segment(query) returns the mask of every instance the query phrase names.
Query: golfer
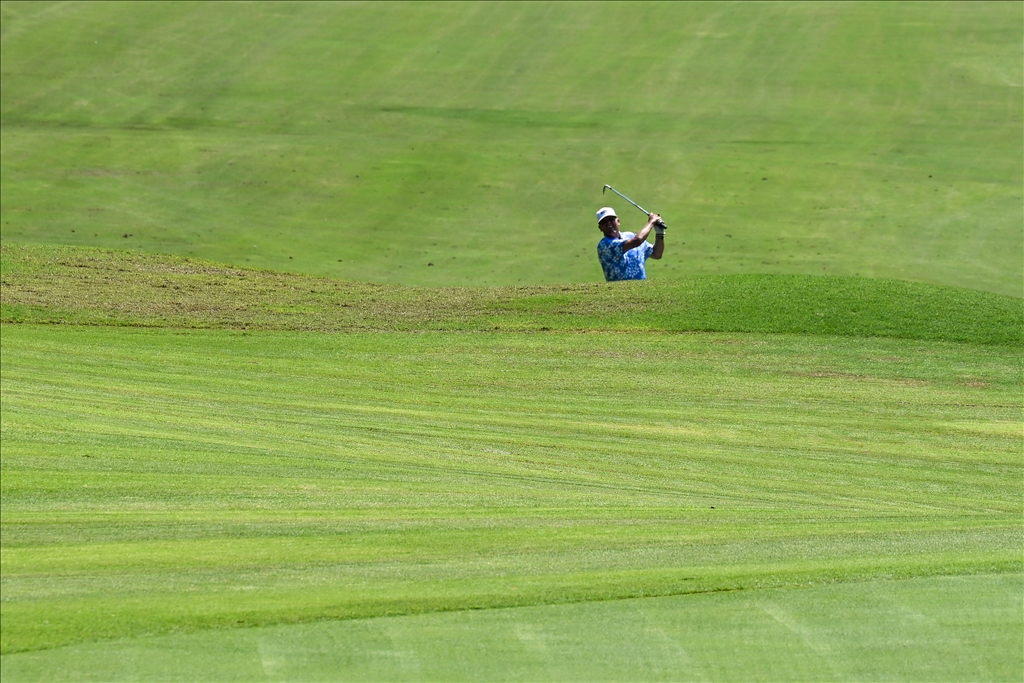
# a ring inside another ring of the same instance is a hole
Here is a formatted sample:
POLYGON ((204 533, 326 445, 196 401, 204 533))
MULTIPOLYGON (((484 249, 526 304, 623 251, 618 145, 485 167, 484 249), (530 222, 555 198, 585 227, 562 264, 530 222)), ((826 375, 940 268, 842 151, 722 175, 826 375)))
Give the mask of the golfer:
POLYGON ((598 257, 607 281, 632 280, 646 280, 645 263, 648 258, 660 259, 664 251, 664 239, 665 227, 659 215, 651 213, 646 225, 637 233, 619 233, 620 222, 613 208, 606 206, 597 212, 598 227, 604 235, 598 245, 598 257), (645 240, 653 228, 656 234, 654 246, 645 240))

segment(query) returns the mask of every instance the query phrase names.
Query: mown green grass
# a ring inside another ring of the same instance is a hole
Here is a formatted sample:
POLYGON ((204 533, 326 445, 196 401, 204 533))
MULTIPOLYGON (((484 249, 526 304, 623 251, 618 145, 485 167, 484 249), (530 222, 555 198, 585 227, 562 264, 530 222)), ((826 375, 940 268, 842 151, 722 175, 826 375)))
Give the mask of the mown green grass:
POLYGON ((1016 608, 1024 598, 1019 575, 976 575, 875 581, 754 591, 441 613, 134 638, 4 656, 0 665, 7 680, 83 681, 177 680, 192 681, 261 680, 467 680, 603 681, 754 680, 793 681, 824 680, 1017 680, 1023 668, 1020 644, 1024 628, 1016 608))
POLYGON ((4 3, 0 105, 0 227, 4 241, 123 247, 364 281, 430 286, 529 285, 599 280, 593 211, 609 200, 633 226, 643 219, 623 202, 600 196, 606 182, 666 216, 670 226, 667 257, 651 266, 651 277, 751 273, 851 276, 920 281, 1020 296, 1024 290, 1022 214, 1022 15, 1015 3, 368 3, 362 4, 4 3))
POLYGON ((0 435, 0 652, 3 679, 604 679, 608 678, 1021 680, 1022 473, 1022 77, 1019 4, 858 3, 350 4, 2 3, 0 102, 0 435), (669 252, 646 283, 599 284, 592 216, 609 181, 669 219, 669 252))
POLYGON ((501 288, 413 288, 375 285, 236 267, 163 255, 69 247, 3 246, 0 252, 1 321, 163 327, 340 331, 367 330, 455 330, 584 331, 605 330, 769 332, 898 338, 1020 345, 1024 338, 1024 302, 1017 298, 982 292, 905 282, 833 277, 752 275, 710 276, 646 282, 501 288))
POLYGON ((3 647, 6 654, 104 639, 228 627, 921 576, 1021 572, 1020 355, 1011 347, 899 340, 757 335, 390 333, 346 334, 149 330, 5 324, 2 339, 3 647))

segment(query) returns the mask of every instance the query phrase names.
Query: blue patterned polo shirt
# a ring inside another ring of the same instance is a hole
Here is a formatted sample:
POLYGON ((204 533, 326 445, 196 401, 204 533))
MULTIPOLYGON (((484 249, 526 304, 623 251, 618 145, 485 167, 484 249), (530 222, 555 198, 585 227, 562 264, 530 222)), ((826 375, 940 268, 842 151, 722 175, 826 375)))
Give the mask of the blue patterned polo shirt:
POLYGON ((598 244, 598 256, 607 281, 630 280, 646 280, 645 262, 653 252, 654 246, 646 241, 636 248, 623 253, 622 248, 622 243, 633 237, 636 233, 626 232, 618 239, 603 237, 598 244))

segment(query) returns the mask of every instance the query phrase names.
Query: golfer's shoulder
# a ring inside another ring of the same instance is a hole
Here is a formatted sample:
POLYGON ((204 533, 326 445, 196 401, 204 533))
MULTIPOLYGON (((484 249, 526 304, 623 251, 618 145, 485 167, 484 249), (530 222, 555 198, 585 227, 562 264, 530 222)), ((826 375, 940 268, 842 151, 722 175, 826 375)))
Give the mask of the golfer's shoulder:
POLYGON ((614 238, 606 236, 599 241, 599 247, 607 245, 610 246, 620 244, 635 236, 635 233, 620 233, 619 238, 614 238))

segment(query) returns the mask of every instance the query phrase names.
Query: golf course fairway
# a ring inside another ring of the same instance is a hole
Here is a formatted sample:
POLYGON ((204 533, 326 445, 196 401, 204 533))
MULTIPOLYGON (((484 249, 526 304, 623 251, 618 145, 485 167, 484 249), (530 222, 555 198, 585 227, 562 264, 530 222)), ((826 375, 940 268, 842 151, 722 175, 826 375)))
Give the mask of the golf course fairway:
POLYGON ((0 1, 0 679, 15 681, 546 681, 1024 681, 1024 10, 1019 2, 527 3, 151 3, 0 1), (594 211, 611 204, 631 231, 646 219, 603 185, 610 184, 666 219, 665 258, 648 262, 648 281, 603 283, 594 211))

